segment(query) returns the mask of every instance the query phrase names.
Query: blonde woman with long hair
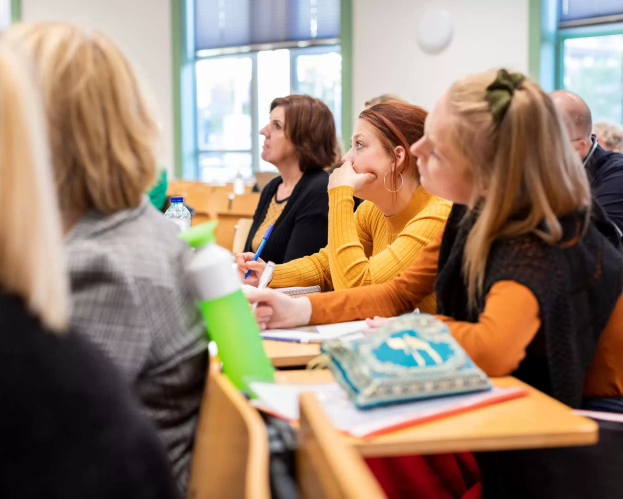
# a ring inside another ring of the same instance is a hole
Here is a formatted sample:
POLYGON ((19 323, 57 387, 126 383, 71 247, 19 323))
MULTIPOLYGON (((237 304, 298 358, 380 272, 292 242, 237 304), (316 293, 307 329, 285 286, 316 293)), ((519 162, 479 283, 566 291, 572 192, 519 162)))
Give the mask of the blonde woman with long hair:
POLYGON ((157 175, 156 151, 159 138, 158 126, 131 65, 115 44, 102 33, 62 23, 13 25, 4 36, 22 47, 32 56, 41 83, 49 128, 52 160, 65 234, 65 243, 72 294, 72 328, 99 345, 122 371, 128 383, 135 389, 145 411, 153 420, 167 449, 171 465, 181 492, 185 494, 199 410, 204 389, 207 364, 207 344, 204 326, 183 270, 191 250, 177 238, 177 228, 151 205, 146 195, 157 175))
POLYGON ((14 48, 0 42, 0 251, 0 382, 2 449, 5 456, 0 467, 0 497, 38 498, 44 495, 49 497, 130 498, 172 498, 176 492, 163 449, 155 433, 136 405, 130 392, 104 356, 90 344, 69 331, 70 318, 69 287, 64 265, 61 225, 52 179, 43 108, 32 74, 14 48))
MULTIPOLYGON (((422 296, 434 288, 437 293, 439 314, 474 361, 490 376, 514 375, 571 407, 584 407, 623 413, 623 258, 615 246, 617 238, 615 230, 592 200, 587 176, 550 97, 537 84, 521 75, 502 70, 472 76, 456 82, 437 104, 427 120, 424 137, 411 147, 417 157, 422 186, 430 193, 455 202, 445 232, 402 277, 385 284, 306 298, 294 299, 270 290, 251 290, 250 301, 263 303, 255 312, 262 327, 277 327, 336 322, 378 316, 391 317, 414 309, 422 296)), ((556 484, 570 492, 559 497, 573 497, 598 482, 612 485, 617 478, 600 461, 583 455, 577 458, 596 478, 584 484, 572 479, 556 484)), ((537 497, 539 493, 533 479, 522 481, 524 497, 537 497)))

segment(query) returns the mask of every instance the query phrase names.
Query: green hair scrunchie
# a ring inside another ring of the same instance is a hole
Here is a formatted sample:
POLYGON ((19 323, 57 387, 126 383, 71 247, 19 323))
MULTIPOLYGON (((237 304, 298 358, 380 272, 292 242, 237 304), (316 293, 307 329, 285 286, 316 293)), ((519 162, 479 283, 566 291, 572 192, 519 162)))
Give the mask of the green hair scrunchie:
POLYGON ((496 125, 500 123, 504 117, 510 105, 515 91, 518 90, 526 79, 524 75, 520 73, 510 73, 504 69, 500 69, 495 80, 486 88, 486 97, 496 125))

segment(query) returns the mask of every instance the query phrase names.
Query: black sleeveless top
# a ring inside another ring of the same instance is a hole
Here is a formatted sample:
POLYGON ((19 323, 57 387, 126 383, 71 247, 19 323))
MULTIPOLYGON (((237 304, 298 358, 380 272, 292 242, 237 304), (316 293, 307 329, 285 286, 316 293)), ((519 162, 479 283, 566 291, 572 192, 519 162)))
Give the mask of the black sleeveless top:
POLYGON ((585 377, 594 357, 599 340, 623 290, 623 258, 617 236, 599 206, 593 205, 591 219, 583 235, 586 213, 574 212, 559 219, 564 233, 562 243, 550 245, 534 234, 496 240, 492 245, 486 265, 483 294, 474 310, 468 309, 467 290, 462 270, 464 251, 467 237, 477 218, 476 212, 468 212, 465 206, 455 205, 448 220, 440 251, 436 289, 439 313, 461 321, 476 323, 484 308, 486 296, 495 283, 502 281, 514 281, 527 287, 535 295, 540 307, 541 327, 514 376, 572 407, 578 407, 581 403, 585 377))

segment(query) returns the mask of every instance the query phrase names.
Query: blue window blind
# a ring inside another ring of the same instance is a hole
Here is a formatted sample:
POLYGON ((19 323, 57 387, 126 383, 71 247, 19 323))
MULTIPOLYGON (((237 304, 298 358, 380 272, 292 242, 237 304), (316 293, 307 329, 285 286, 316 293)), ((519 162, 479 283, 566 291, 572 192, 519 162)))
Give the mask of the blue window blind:
POLYGON ((623 14, 623 0, 559 0, 559 18, 560 22, 587 20, 593 18, 623 14))
POLYGON ((195 0, 195 50, 213 49, 269 43, 307 41, 340 38, 340 0, 195 0))

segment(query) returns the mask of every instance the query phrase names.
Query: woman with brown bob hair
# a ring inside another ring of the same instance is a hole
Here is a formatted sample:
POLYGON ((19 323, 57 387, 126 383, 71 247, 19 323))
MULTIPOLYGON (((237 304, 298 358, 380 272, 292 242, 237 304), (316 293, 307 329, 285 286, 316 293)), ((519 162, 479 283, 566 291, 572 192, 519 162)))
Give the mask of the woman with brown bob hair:
MULTIPOLYGON (((451 203, 429 194, 420 185, 416 159, 409 151, 410 145, 422 137, 427 113, 423 108, 406 103, 392 101, 375 105, 361 113, 354 130, 351 149, 342 159, 343 165, 332 173, 329 182, 329 244, 318 253, 276 267, 271 284, 273 288, 319 285, 323 291, 346 289, 388 281, 408 267, 443 228, 451 208, 451 203), (353 215, 354 196, 366 200, 353 215)), ((238 255, 239 271, 243 273, 252 268, 256 275, 248 280, 251 285, 257 284, 257 279, 265 267, 264 261, 252 261, 253 253, 238 255)), ((435 312, 436 303, 432 293, 419 305, 423 311, 435 312)))
POLYGON ((327 187, 329 175, 323 169, 333 164, 337 145, 336 129, 333 115, 327 106, 319 100, 306 95, 293 95, 273 100, 271 104, 270 121, 260 132, 265 138, 261 159, 274 165, 280 174, 263 189, 245 247, 246 252, 255 254, 270 225, 275 226, 262 254, 262 259, 280 264, 315 253, 327 244, 328 224, 328 203, 327 187))
POLYGON ((49 139, 64 232, 72 301, 71 327, 97 344, 121 370, 141 401, 144 410, 153 420, 167 449, 170 463, 180 489, 185 494, 198 415, 205 382, 207 358, 203 323, 183 271, 190 249, 177 238, 177 228, 152 206, 146 194, 156 179, 158 127, 131 65, 111 40, 100 32, 61 23, 16 24, 2 35, 27 52, 34 62, 47 114, 49 139))

